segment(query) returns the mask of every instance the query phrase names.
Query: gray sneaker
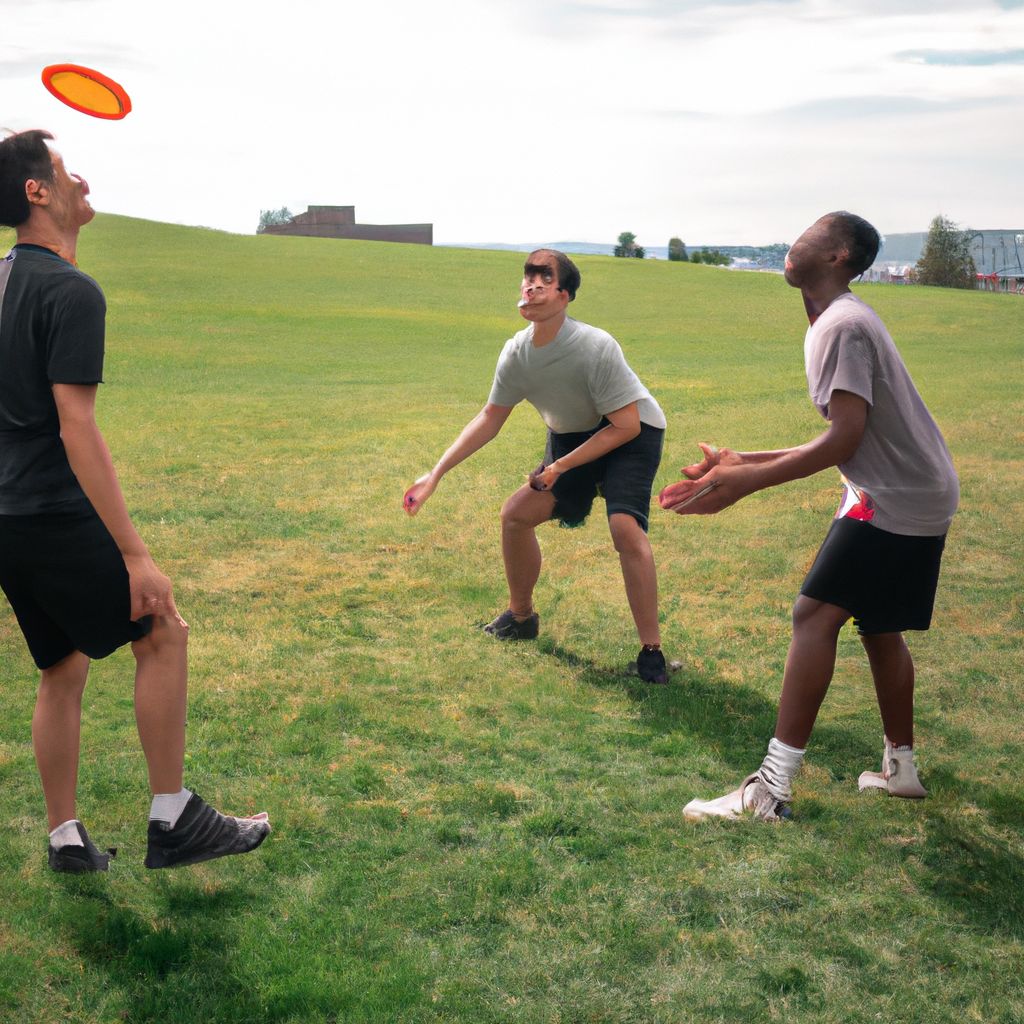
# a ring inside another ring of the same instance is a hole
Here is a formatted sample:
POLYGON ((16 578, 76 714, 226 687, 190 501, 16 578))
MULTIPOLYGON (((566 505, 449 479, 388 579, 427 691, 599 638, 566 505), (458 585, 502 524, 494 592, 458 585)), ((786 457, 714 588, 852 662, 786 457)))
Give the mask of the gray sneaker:
POLYGON ((510 609, 504 612, 491 622, 483 627, 484 632, 498 639, 507 640, 526 640, 535 639, 539 634, 539 615, 534 613, 522 621, 518 620, 510 609))
POLYGON ((53 871, 63 873, 79 873, 104 872, 108 870, 109 861, 116 856, 117 848, 109 848, 103 853, 92 842, 83 824, 77 820, 75 824, 83 845, 67 845, 57 849, 49 844, 48 851, 48 865, 53 871))
POLYGON ((221 814, 193 793, 173 828, 166 822, 150 819, 148 831, 148 849, 144 864, 147 868, 156 869, 187 865, 227 856, 249 852, 257 848, 271 831, 271 825, 264 814, 250 818, 237 818, 221 814))

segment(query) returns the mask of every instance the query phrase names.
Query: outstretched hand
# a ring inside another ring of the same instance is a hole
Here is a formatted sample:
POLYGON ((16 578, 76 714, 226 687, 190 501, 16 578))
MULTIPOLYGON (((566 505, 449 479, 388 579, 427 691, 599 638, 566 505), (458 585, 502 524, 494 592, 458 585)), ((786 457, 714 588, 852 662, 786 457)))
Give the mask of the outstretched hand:
POLYGON ((436 483, 429 473, 419 478, 405 493, 403 500, 403 507, 409 516, 415 516, 423 505, 429 498, 436 488, 436 483))
POLYGON ((668 485, 659 494, 658 499, 661 509, 683 515, 694 514, 700 515, 717 513, 742 498, 749 491, 744 485, 743 463, 742 456, 733 450, 699 443, 705 457, 701 462, 685 467, 681 471, 687 479, 668 485))
POLYGON ((698 446, 704 454, 704 459, 698 463, 683 467, 680 472, 692 481, 702 477, 720 463, 721 451, 718 447, 699 441, 698 446))

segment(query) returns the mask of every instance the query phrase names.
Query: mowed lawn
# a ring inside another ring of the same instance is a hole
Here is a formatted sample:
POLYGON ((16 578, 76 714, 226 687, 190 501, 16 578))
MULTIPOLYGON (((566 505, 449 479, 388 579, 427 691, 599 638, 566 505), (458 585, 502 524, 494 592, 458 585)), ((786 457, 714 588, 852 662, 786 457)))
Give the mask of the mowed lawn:
MULTIPOLYGON (((843 630, 837 674, 797 785, 794 821, 686 824, 680 810, 692 796, 724 793, 758 765, 771 732, 794 597, 838 500, 835 472, 757 495, 712 519, 651 513, 667 654, 685 663, 667 688, 646 688, 624 671, 637 647, 601 508, 583 530, 542 529, 541 639, 521 646, 492 643, 476 627, 504 608, 497 511, 542 453, 543 428, 525 405, 490 446, 450 474, 417 519, 401 511, 402 490, 425 471, 486 399, 497 353, 514 330, 521 254, 308 239, 243 237, 101 215, 82 235, 80 265, 104 286, 109 306, 106 380, 98 409, 132 511, 192 627, 187 785, 236 814, 267 809, 276 830, 257 855, 164 873, 143 869, 147 782, 132 719, 132 656, 125 650, 95 665, 86 698, 79 811, 99 845, 120 847, 108 875, 81 879, 50 874, 45 861, 46 822, 29 739, 36 674, 7 606, 0 615, 0 1020, 7 1024, 430 1022, 858 1022, 1024 1022, 1024 791, 1021 585, 1024 424, 1024 298, 920 288, 855 287, 884 317, 949 443, 962 478, 962 507, 950 535, 932 632, 909 637, 918 668, 918 756, 930 799, 916 804, 856 792, 859 771, 878 766, 882 737, 866 662, 854 631, 843 630)), ((698 439, 748 449, 799 444, 824 428, 805 394, 802 301, 779 277, 657 262, 580 257, 583 285, 571 313, 612 331, 670 420, 660 487, 696 456, 698 439)))

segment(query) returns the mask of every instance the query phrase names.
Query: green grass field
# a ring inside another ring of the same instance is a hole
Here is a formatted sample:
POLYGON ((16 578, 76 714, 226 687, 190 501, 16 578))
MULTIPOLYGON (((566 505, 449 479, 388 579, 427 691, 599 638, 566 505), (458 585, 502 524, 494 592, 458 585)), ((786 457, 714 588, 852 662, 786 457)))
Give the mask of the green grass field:
MULTIPOLYGON (((79 809, 97 843, 121 848, 108 876, 76 879, 47 871, 43 803, 29 740, 36 675, 9 610, 0 614, 0 1019, 6 1024, 432 1022, 991 1022, 1021 1024, 1024 891, 1021 622, 1024 301, 1015 296, 872 285, 856 288, 885 318, 952 449, 962 480, 963 504, 950 536, 932 632, 910 638, 918 669, 918 761, 932 797, 920 804, 857 793, 856 775, 879 762, 882 730, 857 636, 844 629, 837 674, 797 786, 796 820, 780 828, 745 822, 687 825, 679 812, 690 797, 722 793, 758 764, 772 728, 793 599, 838 499, 835 473, 756 495, 716 518, 652 516, 667 653, 686 663, 668 688, 646 688, 623 672, 637 647, 602 514, 580 531, 542 530, 546 569, 537 595, 543 633, 536 645, 490 643, 475 627, 504 607, 497 510, 542 454, 542 424, 524 405, 494 443, 452 473, 416 520, 401 511, 401 496, 485 401, 497 352, 517 326, 518 254, 323 240, 245 237, 102 216, 82 234, 80 265, 102 283, 109 302, 107 370, 98 411, 134 515, 193 629, 187 783, 228 811, 269 810, 276 830, 257 855, 166 873, 143 870, 147 781, 133 726, 129 651, 95 665, 86 699, 79 809)), ((659 486, 672 481, 703 440, 748 449, 801 443, 823 428, 805 393, 801 298, 779 278, 661 262, 580 258, 584 283, 572 314, 611 330, 665 409, 670 426, 659 486)))

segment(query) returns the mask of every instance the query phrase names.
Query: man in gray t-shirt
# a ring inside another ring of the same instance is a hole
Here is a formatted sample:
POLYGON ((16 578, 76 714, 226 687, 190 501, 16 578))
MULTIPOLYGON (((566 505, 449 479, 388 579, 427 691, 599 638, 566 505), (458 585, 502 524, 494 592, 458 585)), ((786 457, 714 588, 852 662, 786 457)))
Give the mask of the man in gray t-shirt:
POLYGON ((525 399, 536 408, 549 430, 544 462, 505 503, 501 513, 503 558, 510 596, 508 608, 484 629, 499 639, 535 639, 540 619, 533 606, 533 593, 541 568, 541 554, 535 531, 540 524, 554 519, 569 527, 581 524, 598 493, 605 499, 610 531, 620 560, 628 598, 642 647, 637 659, 637 671, 646 682, 667 683, 666 663, 660 647, 655 564, 647 534, 651 490, 660 460, 665 421, 661 408, 627 363, 617 342, 607 332, 567 317, 566 308, 580 284, 579 270, 564 254, 545 249, 532 252, 525 263, 519 310, 529 325, 508 341, 499 357, 488 402, 429 472, 405 493, 404 508, 415 516, 448 471, 496 437, 515 406, 525 399))
POLYGON ((693 800, 683 809, 686 818, 737 817, 747 810, 766 820, 787 816, 792 784, 834 671, 839 630, 852 616, 869 660, 885 733, 882 772, 863 772, 859 787, 885 789, 891 797, 920 798, 927 794, 918 778, 913 755, 914 665, 902 632, 929 628, 945 537, 960 497, 957 477, 943 437, 919 395, 892 340, 876 313, 850 292, 849 283, 872 264, 881 241, 876 230, 861 218, 841 210, 818 219, 793 245, 786 260, 785 280, 800 289, 810 324, 805 341, 805 363, 811 400, 830 426, 817 438, 801 446, 770 452, 740 453, 703 446, 705 460, 684 470, 687 479, 664 489, 658 499, 663 508, 685 514, 715 513, 755 491, 837 466, 843 474, 845 492, 828 534, 802 586, 793 611, 793 636, 786 663, 775 733, 762 766, 733 792, 714 800, 693 800))

